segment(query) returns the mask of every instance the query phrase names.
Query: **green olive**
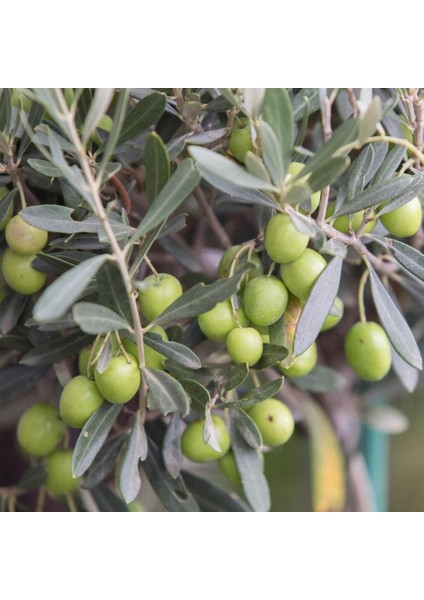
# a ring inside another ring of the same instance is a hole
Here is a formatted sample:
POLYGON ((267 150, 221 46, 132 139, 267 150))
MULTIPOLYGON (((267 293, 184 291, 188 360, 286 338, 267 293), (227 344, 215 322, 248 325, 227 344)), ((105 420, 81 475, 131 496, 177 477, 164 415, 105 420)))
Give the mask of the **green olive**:
POLYGON ((379 381, 389 372, 392 360, 391 345, 389 340, 384 330, 378 323, 372 322, 359 322, 352 326, 348 332, 345 341, 345 351, 348 362, 357 375, 361 378, 368 381, 379 381))
POLYGON ((261 335, 256 329, 249 327, 245 328, 234 328, 228 335, 226 341, 228 353, 237 364, 241 364, 245 363, 249 366, 252 366, 258 362, 262 355, 263 351, 263 344, 261 335))
POLYGON ((297 230, 289 215, 285 213, 279 213, 269 220, 265 233, 265 247, 268 254, 274 262, 282 264, 292 262, 302 254, 308 245, 309 237, 297 230))
POLYGON ((315 368, 317 361, 318 352, 316 343, 313 343, 305 352, 295 358, 289 367, 284 367, 280 362, 280 369, 283 374, 291 378, 295 378, 305 376, 315 368))
POLYGON ((278 446, 287 442, 293 434, 295 423, 291 412, 286 405, 274 398, 270 398, 255 405, 247 412, 257 426, 262 436, 263 444, 270 447, 278 446))
POLYGON ((218 452, 205 443, 203 437, 204 420, 198 419, 188 424, 181 438, 181 445, 182 451, 185 457, 194 462, 203 463, 214 461, 223 457, 229 450, 231 442, 229 432, 223 419, 213 414, 212 419, 218 443, 222 452, 218 452))
POLYGON ((381 221, 385 228, 393 235, 397 237, 408 237, 414 235, 419 231, 422 221, 422 210, 421 203, 418 197, 415 198, 402 206, 381 216, 381 221))
POLYGON ((313 286, 321 273, 327 265, 326 260, 319 253, 314 250, 307 248, 297 259, 290 263, 282 264, 280 268, 280 274, 283 282, 291 293, 302 301, 306 301, 311 291, 313 286))
MULTIPOLYGON (((219 341, 224 341, 231 330, 239 326, 234 316, 230 300, 228 299, 217 304, 210 310, 198 316, 198 321, 199 327, 206 337, 212 340, 219 341)), ((242 327, 248 326, 249 322, 242 308, 239 308, 236 312, 237 317, 239 322, 242 327)))
POLYGON ((271 276, 261 276, 250 281, 246 286, 243 297, 243 307, 246 315, 253 324, 261 326, 268 326, 276 322, 282 315, 286 308, 288 300, 288 293, 286 287, 277 277, 271 276))

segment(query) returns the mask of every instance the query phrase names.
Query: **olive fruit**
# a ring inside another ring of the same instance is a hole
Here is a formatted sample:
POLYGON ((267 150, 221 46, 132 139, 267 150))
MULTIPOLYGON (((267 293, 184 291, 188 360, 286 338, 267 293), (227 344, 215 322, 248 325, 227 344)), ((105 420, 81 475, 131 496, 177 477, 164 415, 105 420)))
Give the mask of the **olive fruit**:
POLYGON ((65 450, 58 450, 46 458, 45 465, 47 472, 46 488, 48 492, 54 496, 63 496, 69 494, 71 494, 77 490, 81 481, 81 478, 73 478, 72 471, 72 462, 73 452, 70 448, 65 450))
POLYGON ((252 138, 249 121, 248 117, 244 117, 235 120, 230 137, 228 141, 228 148, 236 160, 243 163, 247 152, 253 150, 252 138))
MULTIPOLYGON (((294 162, 290 162, 288 169, 288 174, 286 178, 286 182, 290 182, 297 178, 293 183, 294 187, 301 187, 306 186, 309 175, 302 177, 297 177, 305 167, 305 163, 294 162)), ((304 214, 314 212, 318 207, 320 200, 321 191, 316 191, 311 194, 310 203, 310 210, 307 211, 300 207, 300 211, 304 214)))
POLYGON ((243 297, 243 307, 246 315, 253 324, 261 326, 268 326, 276 322, 282 315, 286 308, 288 300, 288 293, 286 287, 277 277, 271 276, 261 276, 250 281, 246 286, 243 297))
POLYGON ((18 443, 25 452, 33 456, 40 457, 48 454, 54 451, 65 435, 66 427, 64 423, 60 420, 59 411, 55 406, 44 403, 39 403, 26 410, 22 415, 19 420, 17 428, 17 435, 18 443))
MULTIPOLYGON (((160 370, 164 370, 164 362, 167 358, 165 356, 144 343, 144 358, 146 367, 160 370)), ((123 343, 125 349, 131 354, 138 359, 138 351, 136 343, 128 338, 124 338, 123 343)), ((159 326, 154 326, 148 331, 161 336, 162 340, 168 341, 168 337, 164 329, 159 326)))
POLYGON ((249 366, 252 366, 258 362, 262 355, 263 351, 263 344, 261 335, 256 329, 249 327, 245 328, 234 328, 228 335, 226 341, 228 353, 237 364, 241 364, 245 363, 249 366))
POLYGON ((271 218, 268 223, 265 233, 265 247, 268 254, 274 262, 282 264, 291 262, 300 256, 307 247, 310 237, 302 233, 296 228, 288 214, 279 213, 271 218))
POLYGON ((296 259, 289 263, 281 265, 280 270, 281 279, 291 293, 302 301, 306 301, 311 291, 314 284, 321 273, 325 268, 327 264, 326 260, 319 253, 314 250, 308 248, 296 259))
POLYGON ((33 226, 25 222, 23 218, 18 214, 11 219, 7 225, 5 233, 7 243, 14 252, 20 255, 31 255, 43 249, 46 244, 48 239, 48 235, 46 231, 33 226))
POLYGON ((10 288, 23 295, 32 295, 41 289, 44 285, 46 281, 46 274, 36 270, 32 267, 32 263, 36 257, 36 254, 24 256, 17 254, 9 248, 3 253, 2 268, 3 275, 10 288))
POLYGON ((348 362, 357 375, 361 378, 368 381, 380 381, 390 370, 392 358, 390 342, 384 330, 378 323, 372 322, 358 322, 351 327, 348 332, 345 339, 345 351, 348 362))
POLYGON ((162 274, 147 276, 139 286, 139 302, 141 309, 145 316, 149 321, 153 321, 159 315, 178 298, 182 295, 183 291, 179 280, 171 274, 161 273, 162 274))
POLYGON ((293 361, 290 366, 284 367, 280 362, 280 369, 284 375, 292 378, 301 377, 306 375, 313 370, 316 365, 317 361, 317 348, 316 343, 313 343, 305 352, 295 357, 293 361))
POLYGON ((393 235, 400 237, 408 237, 414 235, 420 229, 422 221, 422 209, 420 201, 418 197, 415 197, 414 199, 396 209, 386 213, 380 217, 382 223, 387 230, 393 235))
MULTIPOLYGON (((349 234, 350 230, 356 231, 360 226, 363 220, 364 215, 364 211, 361 210, 350 215, 344 215, 336 217, 332 225, 335 229, 345 234, 349 234)), ((369 222, 365 226, 363 230, 364 233, 368 233, 372 232, 376 225, 375 213, 372 211, 369 216, 369 222)), ((333 202, 328 205, 328 208, 326 214, 326 218, 329 218, 334 213, 335 207, 335 203, 333 202)))
POLYGON ((203 437, 204 420, 198 419, 188 424, 181 437, 181 445, 182 451, 185 457, 194 462, 201 463, 211 462, 223 457, 228 451, 230 447, 230 435, 223 419, 213 414, 212 418, 217 440, 222 452, 218 452, 205 443, 203 437))
POLYGON ((101 373, 96 368, 94 371, 94 376, 96 384, 102 396, 107 400, 113 403, 122 404, 131 400, 140 387, 141 379, 140 370, 136 358, 129 353, 126 358, 124 355, 112 357, 106 370, 101 373))
POLYGON ((229 452, 222 458, 218 460, 218 465, 221 471, 225 476, 234 486, 239 487, 241 486, 242 482, 233 451, 229 449, 229 452))
MULTIPOLYGON (((228 299, 218 303, 212 309, 198 316, 198 321, 199 327, 206 337, 215 341, 225 341, 226 338, 230 331, 239 326, 238 325, 233 313, 230 299, 228 299)), ((242 327, 248 326, 249 322, 242 308, 239 308, 236 312, 239 322, 242 327)))
MULTIPOLYGON (((227 249, 223 254, 218 265, 217 274, 218 278, 229 277, 233 259, 242 246, 236 245, 227 249)), ((255 265, 247 274, 248 281, 263 274, 263 269, 260 257, 256 252, 252 252, 248 260, 255 265)), ((243 259, 247 259, 247 252, 240 256, 238 260, 243 259)))
POLYGON ((60 406, 59 408, 61 417, 66 424, 74 428, 82 428, 87 421, 91 416, 100 406, 104 402, 104 398, 100 393, 95 383, 82 374, 73 378, 65 385, 60 398, 60 406))
POLYGON ((344 305, 342 300, 338 297, 336 297, 334 305, 339 312, 339 316, 329 314, 326 318, 322 327, 321 328, 321 332, 326 331, 334 327, 339 323, 343 316, 344 310, 344 305))
POLYGON ((291 412, 286 405, 274 398, 270 398, 255 405, 247 412, 255 423, 259 430, 262 436, 263 444, 272 447, 281 445, 287 442, 293 434, 295 423, 291 412))

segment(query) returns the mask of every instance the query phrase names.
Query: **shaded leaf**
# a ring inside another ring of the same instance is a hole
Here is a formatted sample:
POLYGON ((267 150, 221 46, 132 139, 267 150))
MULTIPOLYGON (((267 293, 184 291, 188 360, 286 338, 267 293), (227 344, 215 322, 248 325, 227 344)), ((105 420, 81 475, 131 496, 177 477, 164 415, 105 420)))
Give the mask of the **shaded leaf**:
POLYGON ((149 439, 149 449, 147 457, 143 464, 143 469, 151 485, 164 507, 168 510, 174 512, 199 512, 199 507, 195 500, 186 488, 183 478, 179 476, 175 479, 167 472, 160 452, 156 445, 153 441, 149 439))
POLYGON ((405 155, 406 151, 405 147, 401 146, 395 146, 389 153, 376 173, 373 180, 373 185, 381 182, 385 180, 390 179, 394 175, 396 171, 403 159, 405 155))
POLYGON ((114 88, 95 88, 94 95, 90 107, 84 121, 83 130, 83 143, 87 142, 91 135, 95 130, 105 113, 112 99, 114 92, 114 88))
POLYGON ((222 451, 216 432, 215 426, 212 417, 211 411, 211 407, 207 405, 205 412, 203 423, 203 442, 220 454, 222 451))
POLYGON ((146 187, 146 191, 150 202, 154 201, 170 177, 170 161, 167 149, 164 143, 160 137, 156 132, 151 132, 147 137, 144 152, 145 179, 146 187))
POLYGON ((304 404, 306 423, 309 432, 312 473, 312 499, 314 512, 326 512, 343 511, 346 499, 346 478, 344 458, 341 446, 332 425, 319 405, 310 399, 305 399, 304 404))
POLYGON ((273 366, 288 356, 288 352, 287 348, 280 346, 265 343, 263 346, 263 353, 261 359, 255 364, 253 368, 262 370, 273 366))
POLYGON ((385 247, 391 249, 398 263, 407 271, 422 281, 424 281, 424 256, 420 251, 409 245, 401 241, 376 235, 372 235, 371 238, 381 244, 385 247))
POLYGON ((54 165, 49 161, 40 159, 28 159, 28 163, 36 172, 40 173, 45 176, 51 178, 58 178, 62 176, 62 172, 59 168, 54 165))
POLYGON ((395 349, 404 360, 413 367, 420 370, 422 369, 422 359, 420 351, 414 337, 408 324, 391 297, 381 282, 374 269, 368 264, 368 269, 370 274, 371 288, 372 295, 381 324, 395 349))
POLYGON ((62 336, 55 340, 51 340, 46 343, 38 345, 27 353, 20 359, 20 363, 28 366, 43 365, 47 365, 55 363, 74 355, 91 342, 92 336, 82 334, 79 331, 65 336, 62 336))
POLYGON ((246 412, 240 408, 236 407, 230 409, 230 413, 232 421, 235 425, 246 443, 252 448, 260 448, 262 444, 262 436, 256 424, 246 412))
POLYGON ((302 310, 296 329, 294 338, 293 351, 294 355, 298 356, 307 350, 316 339, 320 332, 321 328, 333 305, 339 289, 343 259, 340 257, 335 257, 329 262, 316 281, 313 287, 306 303, 302 310))
POLYGON ((113 492, 110 489, 106 484, 102 483, 96 487, 90 490, 90 492, 100 512, 128 512, 129 510, 126 504, 113 492))
POLYGON ((184 415, 188 414, 190 410, 190 404, 188 395, 180 383, 166 372, 155 369, 142 368, 142 372, 149 390, 148 401, 148 408, 151 410, 157 410, 165 415, 171 412, 180 412, 184 415))
POLYGON ((136 106, 130 110, 125 118, 117 144, 120 145, 125 142, 130 141, 156 122, 164 112, 166 103, 166 95, 159 92, 153 92, 138 102, 136 106))
POLYGON ((133 501, 139 492, 141 484, 141 480, 139 470, 139 461, 145 460, 148 450, 148 445, 146 433, 138 411, 137 412, 132 430, 126 447, 123 456, 119 474, 119 488, 125 501, 129 503, 133 501))
POLYGON ((131 310, 127 292, 119 268, 115 262, 106 262, 100 269, 96 277, 98 291, 100 303, 104 306, 112 310, 119 315, 130 324, 133 325, 131 310))
POLYGON ((241 364, 237 365, 231 365, 230 367, 224 375, 224 379, 223 383, 225 391, 229 391, 237 387, 243 383, 247 377, 249 373, 249 367, 245 364, 241 364))
POLYGON ((180 383, 191 398, 192 402, 192 407, 203 419, 205 414, 206 408, 211 401, 211 397, 209 392, 203 385, 196 381, 191 379, 181 379, 180 383))
POLYGON ((81 431, 74 447, 72 468, 74 477, 78 477, 84 474, 86 470, 90 467, 94 459, 102 447, 119 414, 122 409, 122 405, 104 402, 89 419, 81 431))
POLYGON ((87 260, 63 274, 50 285, 41 295, 34 307, 33 315, 36 320, 40 322, 62 318, 87 286, 92 278, 103 264, 109 259, 109 255, 99 255, 87 260))
POLYGON ((10 208, 13 203, 17 192, 17 188, 15 188, 10 191, 3 197, 1 197, 0 202, 0 223, 4 220, 10 208))
POLYGON ((170 420, 164 437, 162 451, 162 455, 165 467, 170 476, 175 479, 179 476, 183 458, 181 447, 181 418, 179 413, 176 412, 171 414, 170 420))
POLYGON ((116 461, 120 451, 127 437, 126 433, 116 436, 106 442, 93 461, 87 473, 81 486, 84 489, 91 489, 95 487, 109 476, 115 468, 116 461))
POLYGON ((20 365, 15 365, 10 367, 6 368, 1 371, 0 384, 0 405, 4 404, 20 396, 25 392, 33 387, 38 380, 47 372, 47 368, 43 366, 31 367, 20 365))
POLYGON ((284 377, 279 377, 278 379, 268 382, 258 387, 254 388, 246 395, 246 399, 253 400, 256 402, 260 401, 265 400, 274 396, 279 392, 283 385, 284 381, 284 377))
POLYGON ((282 152, 275 134, 270 125, 264 121, 261 121, 259 127, 259 131, 264 162, 273 182, 275 186, 280 186, 284 180, 285 174, 285 167, 283 164, 282 152))
POLYGON ((8 334, 15 326, 29 302, 29 297, 13 292, 8 294, 0 304, 0 334, 8 334))
POLYGON ((188 489, 192 494, 203 512, 245 512, 248 510, 244 504, 242 504, 240 500, 236 499, 231 495, 221 490, 204 479, 198 477, 189 472, 183 471, 183 476, 188 489))
POLYGON ((46 481, 47 477, 47 471, 45 465, 37 465, 29 469, 21 476, 16 484, 17 488, 28 490, 35 490, 42 487, 46 481))
POLYGON ((322 168, 316 171, 315 170, 307 181, 313 192, 320 190, 334 182, 348 167, 350 163, 349 157, 345 156, 331 157, 322 168))
POLYGON ((254 511, 259 512, 270 511, 270 494, 267 481, 263 473, 263 464, 260 455, 257 450, 248 445, 240 433, 235 423, 231 419, 230 426, 232 447, 242 482, 243 489, 247 499, 254 511))
POLYGON ((316 393, 324 393, 337 391, 346 387, 346 379, 342 374, 328 367, 321 365, 317 365, 309 374, 301 377, 297 377, 291 381, 298 387, 305 390, 316 393))
POLYGON ((75 321, 85 333, 96 335, 100 333, 108 333, 117 330, 130 330, 131 328, 128 322, 121 318, 118 314, 106 307, 90 302, 79 302, 73 306, 73 317, 75 321))
POLYGON ((174 210, 176 210, 189 195, 200 181, 200 175, 191 159, 184 159, 152 203, 148 211, 132 236, 130 241, 135 241, 158 225, 171 215, 174 210))

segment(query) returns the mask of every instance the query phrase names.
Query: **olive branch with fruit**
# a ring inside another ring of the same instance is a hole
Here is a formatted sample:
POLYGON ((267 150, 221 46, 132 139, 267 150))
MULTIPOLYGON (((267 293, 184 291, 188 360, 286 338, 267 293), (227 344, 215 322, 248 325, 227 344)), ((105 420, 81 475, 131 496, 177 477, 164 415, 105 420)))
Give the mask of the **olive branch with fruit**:
MULTIPOLYGON (((327 398, 335 395, 345 407, 349 393, 357 394, 360 380, 376 386, 393 372, 408 392, 417 388, 422 367, 422 314, 424 267, 421 200, 424 188, 421 120, 417 117, 424 103, 424 90, 376 90, 374 95, 349 90, 234 90, 73 89, 3 89, 0 96, 0 186, 0 426, 17 425, 17 451, 29 461, 29 468, 0 489, 3 510, 48 510, 49 504, 67 502, 68 510, 136 510, 148 480, 160 506, 171 511, 267 511, 272 507, 265 466, 271 449, 288 443, 295 432, 310 436, 313 480, 311 506, 316 510, 341 510, 350 504, 349 460, 360 452, 354 426, 345 440, 327 398), (195 463, 217 465, 220 469, 202 471, 195 463)), ((358 422, 362 408, 359 399, 354 412, 358 422)))

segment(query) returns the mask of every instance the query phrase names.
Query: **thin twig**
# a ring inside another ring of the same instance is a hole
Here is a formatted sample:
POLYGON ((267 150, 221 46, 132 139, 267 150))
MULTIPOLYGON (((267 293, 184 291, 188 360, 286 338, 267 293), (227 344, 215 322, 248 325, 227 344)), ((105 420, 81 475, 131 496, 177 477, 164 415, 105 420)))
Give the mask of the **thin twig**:
POLYGON ((131 199, 125 187, 122 183, 117 176, 114 175, 110 178, 118 192, 121 199, 123 205, 127 213, 130 214, 132 205, 131 199))
POLYGON ((201 209, 205 214, 211 227, 215 234, 217 239, 222 247, 226 249, 232 246, 232 242, 230 238, 225 231, 215 214, 205 196, 203 191, 199 185, 194 189, 193 194, 197 201, 201 209))

